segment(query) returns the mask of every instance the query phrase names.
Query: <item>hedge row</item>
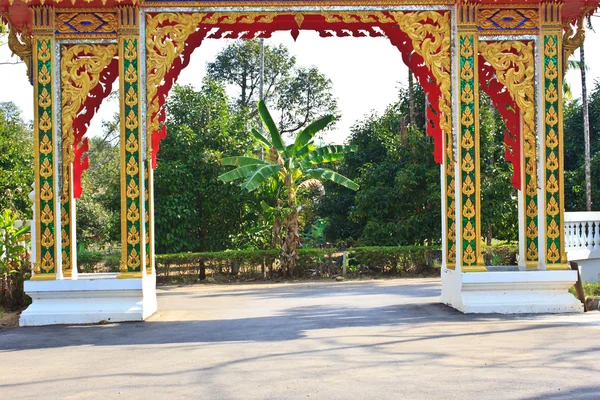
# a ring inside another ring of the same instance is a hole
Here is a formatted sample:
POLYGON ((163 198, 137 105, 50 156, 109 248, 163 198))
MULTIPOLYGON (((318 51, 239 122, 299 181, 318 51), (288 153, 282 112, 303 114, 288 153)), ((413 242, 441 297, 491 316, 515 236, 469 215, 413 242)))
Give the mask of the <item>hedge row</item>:
MULTIPOLYGON (((168 278, 197 278, 205 274, 262 275, 276 276, 280 274, 279 260, 280 250, 233 250, 220 252, 184 253, 156 255, 157 277, 168 278)), ((408 246, 398 247, 356 247, 347 250, 348 261, 347 266, 349 273, 408 273, 419 274, 425 271, 432 271, 441 265, 441 252, 440 247, 408 246)), ((332 249, 309 249, 300 249, 296 272, 297 276, 331 276, 342 273, 343 251, 332 249)), ((78 264, 81 272, 95 272, 118 271, 120 255, 107 255, 86 252, 78 255, 78 264)), ((482 247, 488 265, 510 265, 516 263, 517 247, 512 245, 482 247)))
MULTIPOLYGON (((240 273, 250 275, 267 273, 272 276, 279 274, 279 262, 280 252, 276 250, 234 250, 236 251, 169 254, 156 256, 157 272, 158 277, 173 278, 190 276, 197 277, 209 271, 213 273, 228 273, 234 275, 240 273)), ((441 262, 441 253, 439 248, 429 247, 405 246, 407 247, 359 247, 348 250, 348 272, 354 272, 397 273, 409 271, 420 272, 427 268, 431 269, 435 267, 436 261, 441 262)), ((297 276, 331 276, 342 273, 343 265, 343 251, 331 249, 300 249, 296 272, 297 276)))

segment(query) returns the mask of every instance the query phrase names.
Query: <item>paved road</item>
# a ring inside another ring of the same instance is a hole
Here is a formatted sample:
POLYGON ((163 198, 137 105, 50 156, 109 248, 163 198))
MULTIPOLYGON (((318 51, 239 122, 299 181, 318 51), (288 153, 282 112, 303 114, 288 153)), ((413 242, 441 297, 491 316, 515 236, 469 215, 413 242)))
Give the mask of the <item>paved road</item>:
POLYGON ((212 399, 600 399, 600 312, 583 315, 533 317, 466 316, 437 303, 441 285, 437 279, 384 281, 173 287, 159 289, 159 312, 145 323, 127 323, 97 326, 24 328, 0 331, 0 399, 38 398, 143 399, 181 398, 212 399))

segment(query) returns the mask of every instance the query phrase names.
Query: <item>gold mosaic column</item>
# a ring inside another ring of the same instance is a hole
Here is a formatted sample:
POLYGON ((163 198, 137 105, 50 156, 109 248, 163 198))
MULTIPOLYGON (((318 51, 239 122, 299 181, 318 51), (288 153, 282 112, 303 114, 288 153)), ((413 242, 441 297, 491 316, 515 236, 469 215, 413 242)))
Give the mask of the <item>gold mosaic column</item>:
POLYGON ((458 31, 456 47, 458 54, 458 99, 457 106, 458 124, 457 157, 458 161, 456 181, 459 189, 457 193, 457 218, 459 222, 457 228, 457 248, 460 252, 461 272, 481 272, 486 271, 481 250, 481 211, 480 176, 479 99, 478 48, 478 37, 476 21, 477 7, 474 3, 465 3, 457 7, 458 16, 458 31))
POLYGON ((563 121, 562 74, 563 68, 561 11, 562 3, 548 0, 540 5, 541 23, 541 48, 539 64, 541 68, 541 96, 543 125, 540 135, 541 180, 540 178, 541 194, 539 203, 540 215, 540 229, 541 243, 540 250, 544 251, 545 264, 546 270, 569 270, 565 251, 564 232, 564 174, 563 121))
POLYGON ((55 126, 56 122, 54 101, 55 97, 54 66, 55 59, 54 48, 54 10, 49 7, 33 7, 32 12, 32 71, 34 87, 34 164, 35 186, 35 211, 36 237, 32 238, 36 247, 36 260, 34 260, 34 274, 32 280, 55 280, 58 274, 57 263, 60 258, 60 243, 57 243, 57 230, 59 226, 56 216, 60 209, 57 194, 58 164, 57 160, 55 126))
POLYGON ((121 112, 120 127, 121 131, 120 142, 121 168, 121 214, 122 254, 119 278, 142 278, 146 262, 145 229, 144 172, 144 146, 140 126, 140 52, 139 29, 139 10, 134 7, 121 7, 118 14, 119 32, 118 46, 121 112))

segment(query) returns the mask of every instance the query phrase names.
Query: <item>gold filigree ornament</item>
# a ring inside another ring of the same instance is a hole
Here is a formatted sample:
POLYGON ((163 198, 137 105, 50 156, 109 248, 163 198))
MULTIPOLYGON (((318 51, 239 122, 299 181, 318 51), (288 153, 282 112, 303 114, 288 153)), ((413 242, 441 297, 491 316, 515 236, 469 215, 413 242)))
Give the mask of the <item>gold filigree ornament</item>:
POLYGON ((137 185, 134 180, 131 180, 127 188, 126 195, 128 198, 133 199, 139 197, 140 193, 137 185))
POLYGON ((473 159, 470 153, 467 153, 463 159, 462 168, 463 171, 468 173, 473 172, 475 168, 475 164, 473 159))
POLYGON ((550 239, 554 240, 558 238, 560 235, 560 229, 558 225, 554 219, 553 219, 548 226, 547 231, 547 235, 550 239))
POLYGON ((42 223, 47 225, 53 222, 54 222, 54 214, 51 208, 46 204, 41 212, 41 214, 40 219, 42 223))
POLYGON ((546 146, 551 149, 555 149, 558 145, 558 137, 555 130, 551 129, 548 134, 546 138, 546 146))
POLYGON ((44 182, 44 183, 40 191, 40 196, 41 200, 45 201, 49 201, 53 199, 53 194, 52 187, 47 183, 49 182, 44 182))
MULTIPOLYGON (((124 78, 127 83, 132 84, 138 81, 138 77, 136 69, 134 68, 132 64, 130 64, 125 72, 125 74, 124 78)), ((136 99, 137 101, 137 95, 135 95, 136 99)))
POLYGON ((39 121, 39 127, 40 131, 48 132, 52 130, 52 121, 47 111, 44 111, 44 112, 39 121))
POLYGON ((528 205, 526 211, 526 215, 531 218, 533 218, 537 215, 538 211, 538 209, 536 203, 532 200, 531 200, 528 205))
POLYGON ((158 115, 160 106, 157 91, 167 72, 170 71, 176 58, 180 57, 185 47, 185 43, 189 36, 195 32, 202 21, 207 15, 206 13, 160 13, 155 15, 148 14, 146 22, 146 48, 147 54, 146 59, 147 71, 147 130, 149 134, 159 130, 160 126, 158 115))
POLYGON ((586 32, 584 25, 587 16, 595 7, 584 7, 581 14, 577 19, 575 26, 568 22, 564 23, 563 27, 564 29, 562 48, 564 53, 563 74, 568 66, 567 60, 572 56, 576 49, 578 49, 585 40, 586 32))
POLYGON ((138 151, 139 147, 138 142, 134 134, 132 132, 129 136, 125 145, 125 148, 127 152, 132 154, 138 151))
POLYGON ((69 213, 67 211, 64 207, 62 208, 61 209, 61 223, 66 225, 70 223, 69 213))
POLYGON ((38 82, 42 85, 48 85, 51 81, 51 75, 46 65, 43 65, 41 69, 39 70, 38 75, 38 82))
POLYGON ((546 191, 549 193, 553 194, 558 193, 559 189, 558 185, 558 181, 556 178, 555 174, 551 174, 548 178, 546 184, 546 191))
POLYGON ((473 70, 473 69, 470 64, 466 63, 465 63, 461 69, 461 71, 460 75, 461 79, 468 81, 472 79, 474 77, 473 70))
MULTIPOLYGON (((462 148, 468 150, 474 147, 474 142, 473 137, 469 131, 465 131, 462 138, 461 143, 462 148)), ((469 113, 469 117, 467 118, 473 118, 472 113, 469 113)))
POLYGON ((51 54, 49 45, 50 41, 50 39, 40 39, 40 45, 38 51, 38 60, 44 63, 50 60, 51 58, 51 54))
POLYGON ((526 232, 526 236, 531 239, 534 239, 536 236, 537 238, 537 231, 538 233, 537 227, 533 221, 531 221, 527 228, 526 232))
POLYGON ((47 227, 41 236, 41 238, 40 242, 42 246, 48 248, 54 245, 54 236, 51 231, 47 227))
POLYGON ((559 213, 559 209, 558 204, 555 198, 551 196, 551 198, 548 202, 546 208, 546 214, 552 217, 556 217, 559 213))
POLYGON ((46 252, 42 259, 40 266, 41 269, 39 273, 50 273, 51 270, 54 269, 54 259, 50 253, 51 252, 46 252))
POLYGON ((135 222, 139 220, 140 218, 139 210, 135 203, 132 203, 129 208, 127 212, 127 220, 131 222, 135 222))
POLYGON ((15 25, 12 22, 8 13, 0 13, 0 19, 7 21, 8 29, 8 46, 12 53, 20 58, 26 66, 27 70, 27 78, 31 77, 31 69, 33 53, 32 42, 32 36, 27 32, 19 32, 15 25))
POLYGON ((463 183, 462 190, 463 194, 467 196, 470 196, 475 193, 475 187, 473 182, 470 176, 467 176, 467 177, 463 183))
POLYGON ((502 8, 500 9, 495 7, 493 8, 479 8, 477 18, 480 30, 493 30, 497 32, 500 31, 533 30, 537 29, 539 18, 538 9, 524 9, 502 8))
POLYGON ((61 244, 63 248, 64 248, 70 245, 70 241, 68 233, 64 228, 61 233, 61 244))
POLYGON ((467 241, 471 241, 475 239, 476 235, 475 230, 471 222, 469 220, 465 226, 463 232, 463 239, 467 241))
POLYGON ((474 264, 476 261, 476 256, 474 251, 470 244, 468 245, 464 252, 463 257, 463 262, 466 264, 474 264))
POLYGON ((530 260, 537 260, 538 258, 538 251, 534 241, 532 241, 529 246, 527 250, 527 259, 530 260))
POLYGON ((474 94, 472 89, 470 85, 467 84, 464 88, 461 94, 461 101, 464 103, 470 103, 474 101, 474 94))
POLYGON ((128 233, 128 238, 127 240, 128 244, 135 246, 136 245, 140 242, 140 238, 139 233, 135 227, 136 226, 133 226, 128 233))
POLYGON ((463 207, 462 214, 463 217, 469 219, 473 218, 475 215, 475 208, 473 202, 469 199, 468 198, 463 207))
POLYGON ((137 93, 133 89, 131 86, 125 96, 125 104, 129 107, 133 107, 138 104, 138 100, 137 93))
POLYGON ((128 258, 128 266, 133 269, 137 269, 140 265, 140 257, 138 253, 134 247, 131 252, 128 258))
POLYGON ((53 175, 53 168, 48 159, 49 158, 45 158, 43 162, 41 163, 40 168, 40 176, 46 179, 53 175))
POLYGON ((63 45, 61 53, 62 126, 63 182, 63 192, 68 197, 69 185, 64 184, 69 176, 69 168, 74 159, 74 139, 73 122, 82 108, 89 93, 99 84, 101 72, 111 63, 117 52, 117 46, 112 44, 103 45, 77 44, 75 45, 63 45))
POLYGON ((52 152, 52 145, 47 135, 44 135, 41 141, 40 140, 40 145, 39 150, 42 155, 47 156, 52 152))
POLYGON ((68 13, 58 12, 55 17, 56 30, 58 34, 80 34, 82 33, 107 34, 116 32, 117 28, 117 20, 115 12, 70 12, 68 13))
POLYGON ((125 123, 125 125, 126 129, 131 130, 136 130, 138 127, 138 119, 136 114, 131 110, 127 116, 125 123))
POLYGON ((134 176, 138 174, 139 170, 138 165, 134 158, 132 157, 131 157, 128 162, 126 167, 126 171, 127 175, 132 176, 134 176))
POLYGON ((129 61, 133 61, 137 59, 137 47, 135 44, 135 40, 133 39, 126 39, 126 45, 124 54, 124 58, 129 61))
POLYGON ((558 170, 559 166, 558 158, 557 157, 554 152, 551 152, 546 161, 546 168, 550 171, 554 172, 554 171, 558 170))
POLYGON ((548 247, 547 256, 547 260, 551 263, 555 263, 560 260, 560 253, 558 248, 554 242, 553 242, 549 248, 548 247))

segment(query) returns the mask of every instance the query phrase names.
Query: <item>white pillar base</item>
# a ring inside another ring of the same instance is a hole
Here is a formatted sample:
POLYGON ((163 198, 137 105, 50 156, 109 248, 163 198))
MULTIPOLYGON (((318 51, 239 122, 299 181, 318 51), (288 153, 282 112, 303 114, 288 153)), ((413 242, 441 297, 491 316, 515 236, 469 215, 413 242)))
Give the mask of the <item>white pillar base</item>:
POLYGON ((33 302, 20 316, 20 326, 34 326, 64 324, 92 324, 104 321, 111 322, 142 321, 157 311, 156 290, 156 278, 154 274, 140 279, 116 279, 116 274, 80 274, 78 280, 30 281, 25 281, 25 292, 32 298, 33 302))
POLYGON ((442 289, 441 302, 446 304, 464 313, 490 313, 509 314, 532 313, 576 313, 583 312, 583 304, 567 291, 577 281, 577 271, 514 271, 492 272, 476 272, 462 273, 451 270, 442 269, 442 289))

